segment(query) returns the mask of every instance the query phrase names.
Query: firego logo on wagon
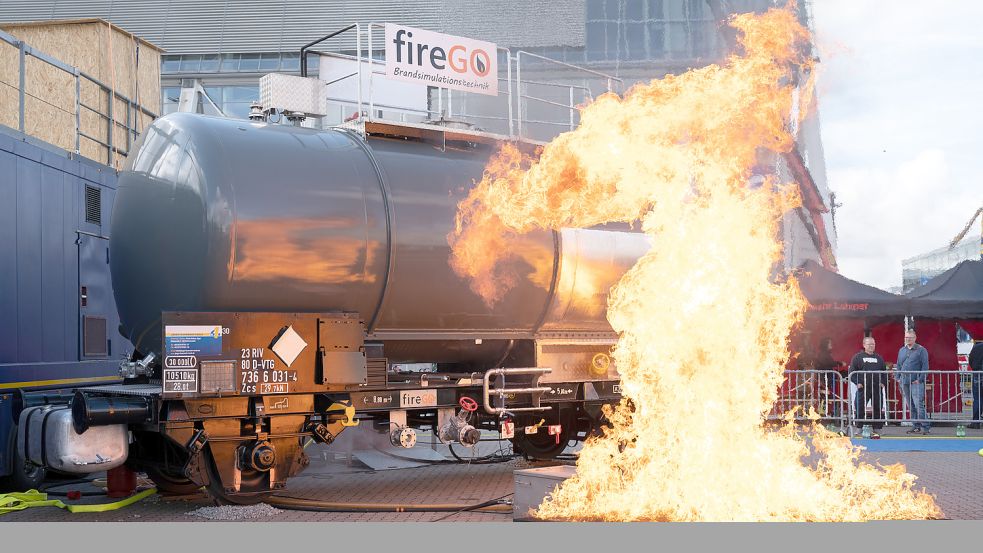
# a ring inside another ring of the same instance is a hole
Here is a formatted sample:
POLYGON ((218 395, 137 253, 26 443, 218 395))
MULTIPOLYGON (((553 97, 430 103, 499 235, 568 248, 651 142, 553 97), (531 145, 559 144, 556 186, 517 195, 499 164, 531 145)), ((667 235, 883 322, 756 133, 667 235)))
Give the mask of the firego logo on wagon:
POLYGON ((388 78, 416 83, 489 95, 497 95, 498 89, 496 44, 388 23, 386 27, 386 73, 388 78))

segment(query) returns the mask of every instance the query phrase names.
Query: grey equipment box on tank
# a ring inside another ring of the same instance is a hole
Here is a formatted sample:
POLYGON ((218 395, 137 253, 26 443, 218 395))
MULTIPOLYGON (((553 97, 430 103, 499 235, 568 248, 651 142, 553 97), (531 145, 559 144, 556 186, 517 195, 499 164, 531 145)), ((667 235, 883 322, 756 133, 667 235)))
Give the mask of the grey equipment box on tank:
POLYGON ((545 498, 549 495, 565 480, 573 476, 576 471, 576 467, 571 465, 562 465, 531 469, 526 469, 514 471, 514 485, 515 489, 513 511, 513 519, 519 521, 528 521, 537 520, 531 515, 530 511, 539 507, 545 498))

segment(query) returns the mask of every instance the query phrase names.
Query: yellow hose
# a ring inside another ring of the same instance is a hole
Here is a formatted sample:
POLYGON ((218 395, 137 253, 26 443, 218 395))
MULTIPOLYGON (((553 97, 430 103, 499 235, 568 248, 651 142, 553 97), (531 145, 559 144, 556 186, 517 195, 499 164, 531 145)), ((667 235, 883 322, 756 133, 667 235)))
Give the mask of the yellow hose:
POLYGON ((23 510, 28 508, 50 506, 66 509, 73 513, 86 513, 111 511, 128 506, 156 493, 157 488, 150 488, 122 500, 110 503, 96 504, 66 504, 58 499, 47 499, 48 494, 33 490, 4 494, 0 494, 0 515, 15 511, 23 510))

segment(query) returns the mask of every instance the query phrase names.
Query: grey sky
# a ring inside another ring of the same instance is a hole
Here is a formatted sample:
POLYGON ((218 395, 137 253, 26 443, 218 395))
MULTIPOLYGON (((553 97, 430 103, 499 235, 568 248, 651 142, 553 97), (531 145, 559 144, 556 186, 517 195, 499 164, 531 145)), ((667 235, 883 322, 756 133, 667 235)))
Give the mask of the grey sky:
MULTIPOLYGON (((812 2, 822 66, 818 81, 820 117, 830 186, 842 207, 837 209, 838 261, 842 275, 883 288, 901 285, 901 260, 948 244, 983 201, 983 156, 979 150, 983 133, 983 69, 983 3, 970 0, 919 1, 905 0, 819 0, 812 2)), ((978 236, 979 222, 972 231, 978 236)))

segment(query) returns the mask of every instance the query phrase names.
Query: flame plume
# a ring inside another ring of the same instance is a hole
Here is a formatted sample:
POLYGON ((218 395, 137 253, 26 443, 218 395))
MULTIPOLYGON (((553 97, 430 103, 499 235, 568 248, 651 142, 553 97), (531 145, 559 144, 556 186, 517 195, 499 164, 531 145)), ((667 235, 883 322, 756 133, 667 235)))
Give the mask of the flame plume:
POLYGON ((508 268, 509 240, 536 228, 586 227, 612 221, 638 222, 655 244, 611 291, 607 317, 620 338, 614 353, 625 399, 609 413, 611 428, 582 448, 576 474, 539 507, 539 517, 574 520, 796 520, 825 521, 928 518, 942 516, 931 495, 913 490, 914 478, 900 466, 879 467, 858 462, 859 449, 816 424, 804 435, 789 421, 778 429, 765 429, 762 420, 774 402, 788 356, 787 336, 806 306, 794 281, 773 285, 768 277, 782 250, 776 236, 781 215, 799 200, 794 188, 770 179, 759 187, 747 184, 760 157, 788 151, 796 145, 788 124, 793 117, 794 68, 812 69, 806 46, 810 37, 788 9, 731 18, 740 36, 741 51, 719 66, 713 65, 634 87, 622 98, 607 94, 583 109, 580 128, 555 138, 535 160, 505 146, 468 198, 460 204, 456 229, 448 238, 453 248, 451 264, 491 306, 517 281, 508 268))

